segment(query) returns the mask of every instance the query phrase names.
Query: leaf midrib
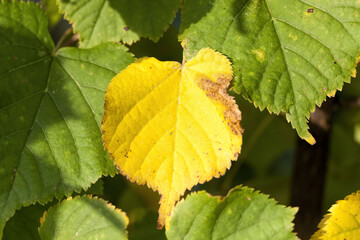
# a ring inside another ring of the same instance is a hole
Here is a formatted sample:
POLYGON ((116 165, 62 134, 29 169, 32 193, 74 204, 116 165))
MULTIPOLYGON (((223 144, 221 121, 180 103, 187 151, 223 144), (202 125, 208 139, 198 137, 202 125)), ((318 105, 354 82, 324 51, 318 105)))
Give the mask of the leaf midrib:
MULTIPOLYGON (((37 111, 34 118, 33 123, 30 129, 29 130, 23 145, 22 149, 23 149, 18 159, 18 163, 15 169, 18 169, 20 165, 22 157, 26 148, 26 145, 28 141, 28 139, 32 130, 33 129, 37 119, 40 111, 40 107, 42 103, 47 90, 49 81, 54 63, 54 59, 51 60, 51 65, 50 65, 48 77, 46 86, 38 106, 37 111)), ((13 215, 15 210, 13 210, 13 212, 7 219, 6 215, 4 218, 3 212, 4 214, 4 209, 6 209, 7 204, 12 191, 13 191, 14 183, 16 179, 16 177, 18 173, 16 172, 15 171, 14 176, 11 185, 11 187, 9 191, 7 191, 7 196, 3 206, 1 209, 1 214, 2 218, 6 221, 13 215)), ((16 203, 16 206, 19 206, 19 203, 16 203)))

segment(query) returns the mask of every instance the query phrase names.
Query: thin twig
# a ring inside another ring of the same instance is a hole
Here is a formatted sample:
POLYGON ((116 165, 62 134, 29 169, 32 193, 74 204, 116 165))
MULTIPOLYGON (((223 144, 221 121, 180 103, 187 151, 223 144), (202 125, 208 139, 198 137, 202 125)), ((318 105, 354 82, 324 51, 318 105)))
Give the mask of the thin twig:
POLYGON ((68 40, 71 35, 73 34, 73 30, 71 26, 70 28, 67 29, 56 44, 54 52, 56 52, 62 47, 64 42, 68 40))

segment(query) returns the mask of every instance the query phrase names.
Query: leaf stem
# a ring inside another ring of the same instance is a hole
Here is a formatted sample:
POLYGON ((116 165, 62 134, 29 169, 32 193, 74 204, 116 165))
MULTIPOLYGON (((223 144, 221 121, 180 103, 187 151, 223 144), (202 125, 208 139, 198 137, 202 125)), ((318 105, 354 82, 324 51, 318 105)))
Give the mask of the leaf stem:
POLYGON ((57 43, 55 47, 54 52, 55 53, 63 46, 65 41, 67 41, 73 37, 74 35, 73 36, 73 31, 72 27, 71 27, 67 29, 61 37, 57 43))

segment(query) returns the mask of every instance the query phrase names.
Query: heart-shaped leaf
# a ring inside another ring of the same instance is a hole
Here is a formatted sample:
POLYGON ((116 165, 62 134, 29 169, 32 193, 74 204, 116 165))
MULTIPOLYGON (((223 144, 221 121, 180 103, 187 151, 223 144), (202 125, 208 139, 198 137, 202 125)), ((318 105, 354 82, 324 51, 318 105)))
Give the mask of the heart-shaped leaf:
POLYGON ((232 66, 226 57, 210 49, 202 49, 193 59, 182 65, 177 62, 161 62, 153 58, 144 58, 130 65, 112 80, 105 95, 105 109, 102 128, 104 145, 111 155, 122 174, 126 175, 129 179, 138 183, 147 185, 161 194, 159 214, 159 228, 163 225, 173 206, 186 189, 190 189, 198 183, 202 183, 223 174, 231 166, 231 160, 236 160, 242 143, 242 130, 239 123, 241 116, 234 99, 227 94, 226 90, 232 78, 232 66))

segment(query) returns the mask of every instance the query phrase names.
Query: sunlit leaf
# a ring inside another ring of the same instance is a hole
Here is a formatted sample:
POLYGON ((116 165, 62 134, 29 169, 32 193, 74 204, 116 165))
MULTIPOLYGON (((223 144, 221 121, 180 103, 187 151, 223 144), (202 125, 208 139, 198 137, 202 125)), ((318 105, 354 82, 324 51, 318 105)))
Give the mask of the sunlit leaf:
POLYGON ((88 197, 87 195, 82 197, 69 198, 54 206, 45 213, 41 220, 41 225, 39 229, 39 233, 42 240, 84 239, 105 239, 116 239, 123 240, 127 239, 127 233, 126 228, 129 221, 126 215, 118 209, 101 199, 88 197))
POLYGON ((182 239, 195 240, 204 240, 211 239, 216 240, 220 239, 235 240, 239 239, 258 240, 284 240, 297 239, 293 231, 293 225, 292 221, 296 212, 296 208, 287 208, 281 205, 277 205, 275 200, 269 199, 267 195, 261 194, 250 188, 238 186, 230 191, 228 195, 224 198, 218 196, 214 197, 204 192, 193 193, 183 201, 179 202, 172 212, 171 216, 166 224, 166 234, 169 240, 178 240, 182 239))
POLYGON ((144 58, 129 66, 112 80, 105 95, 105 110, 102 127, 104 146, 110 153, 121 173, 125 175, 132 181, 147 185, 161 194, 159 214, 159 227, 163 225, 174 204, 185 191, 198 183, 202 183, 223 174, 231 166, 231 160, 236 160, 242 143, 242 130, 239 123, 241 114, 233 98, 228 95, 226 91, 232 77, 232 67, 226 57, 210 49, 203 49, 193 59, 182 65, 177 62, 161 62, 153 58, 144 58))
POLYGON ((350 81, 350 76, 355 73, 355 66, 360 54, 360 1, 335 0, 226 0, 201 0, 197 1, 185 0, 182 13, 181 39, 185 48, 184 56, 188 58, 194 56, 198 50, 204 47, 210 47, 224 53, 232 59, 234 64, 234 89, 261 109, 267 108, 271 112, 278 114, 283 110, 286 114, 287 120, 291 122, 292 127, 296 129, 300 137, 314 145, 315 140, 308 131, 307 120, 317 104, 321 105, 327 96, 333 96, 337 90, 342 89, 343 84, 350 81))
POLYGON ((358 239, 360 235, 360 191, 359 191, 348 196, 343 200, 340 200, 329 209, 330 213, 326 214, 322 220, 319 225, 319 230, 312 236, 311 240, 319 240, 321 239, 326 240, 330 239, 335 240, 354 239, 358 239))
POLYGON ((80 192, 82 188, 86 189, 102 175, 115 174, 116 170, 103 148, 100 129, 100 121, 103 114, 103 100, 106 87, 112 77, 130 63, 133 59, 125 47, 118 44, 106 44, 90 49, 64 48, 56 51, 47 29, 47 19, 40 7, 31 2, 14 2, 8 3, 0 3, 0 163, 0 225, 14 214, 15 210, 36 202, 45 203, 54 198, 61 198, 65 195, 69 196, 74 191, 80 192))

